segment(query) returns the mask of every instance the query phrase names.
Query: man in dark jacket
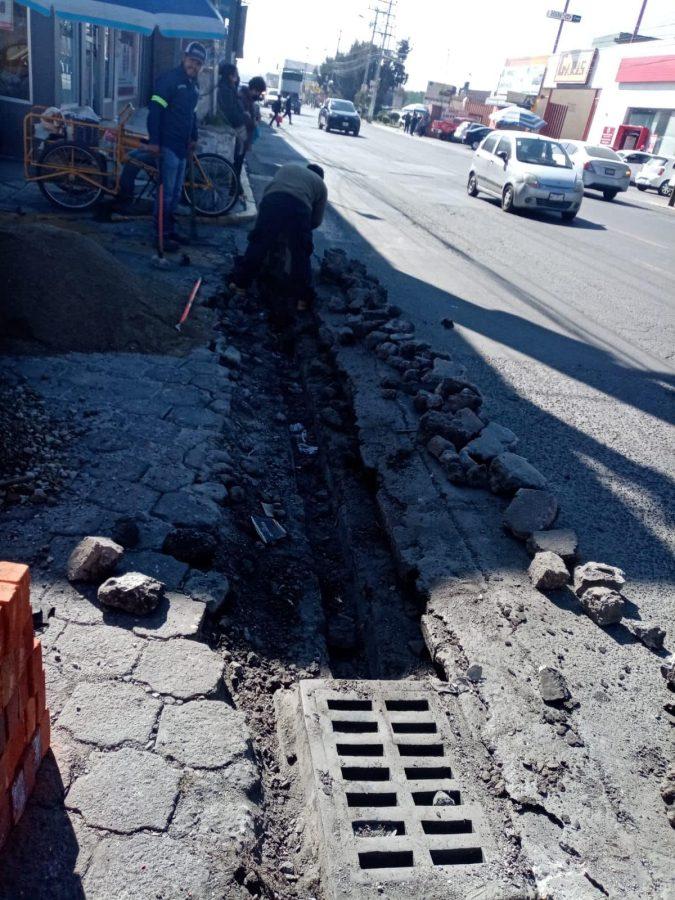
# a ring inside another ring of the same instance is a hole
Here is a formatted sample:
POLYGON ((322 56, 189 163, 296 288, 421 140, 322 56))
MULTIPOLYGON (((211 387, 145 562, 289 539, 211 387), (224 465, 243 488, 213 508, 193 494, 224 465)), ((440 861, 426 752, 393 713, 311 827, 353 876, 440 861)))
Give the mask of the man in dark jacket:
POLYGON ((292 119, 293 103, 292 98, 290 94, 288 94, 285 101, 284 112, 284 118, 288 116, 289 125, 292 125, 292 119))
POLYGON ((281 99, 277 96, 273 101, 271 105, 271 117, 269 122, 269 126, 271 129, 276 122, 277 127, 280 127, 280 123, 279 118, 281 111, 281 99))
POLYGON ((291 163, 282 166, 265 190, 255 225, 248 237, 248 245, 245 255, 237 258, 231 278, 231 288, 236 291, 245 291, 253 282, 270 252, 281 238, 286 239, 291 256, 290 288, 299 303, 306 306, 313 300, 311 265, 311 255, 313 250, 312 233, 322 222, 327 201, 327 190, 323 180, 324 174, 320 166, 291 163))
MULTIPOLYGON (((147 123, 149 138, 147 146, 129 155, 144 164, 158 165, 163 189, 163 233, 164 249, 169 252, 176 251, 181 240, 175 229, 174 214, 180 199, 184 181, 187 156, 194 150, 198 137, 196 110, 199 97, 198 75, 206 59, 206 49, 200 42, 192 41, 186 46, 181 66, 159 76, 150 103, 147 123)), ((139 168, 131 162, 125 164, 120 180, 120 191, 116 202, 123 204, 133 199, 134 181, 139 168)), ((156 195, 155 212, 157 224, 159 221, 159 190, 156 195)))

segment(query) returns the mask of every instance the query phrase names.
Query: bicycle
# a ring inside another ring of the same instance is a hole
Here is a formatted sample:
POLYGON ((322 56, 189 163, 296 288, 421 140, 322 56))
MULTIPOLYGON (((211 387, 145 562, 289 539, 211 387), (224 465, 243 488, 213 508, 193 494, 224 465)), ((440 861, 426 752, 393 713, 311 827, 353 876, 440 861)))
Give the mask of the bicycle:
MULTIPOLYGON (((24 175, 27 181, 36 183, 47 200, 55 207, 71 211, 81 211, 93 207, 105 196, 114 197, 118 192, 122 167, 129 162, 138 167, 143 185, 139 197, 158 186, 158 168, 129 157, 133 150, 142 149, 146 143, 141 136, 128 131, 125 127, 134 110, 129 103, 119 115, 116 127, 67 116, 56 108, 35 107, 24 117, 24 175)), ((194 167, 187 166, 182 198, 189 206, 194 202, 196 214, 208 217, 218 217, 230 211, 237 201, 240 191, 240 183, 233 166, 225 157, 215 153, 194 153, 194 167), (189 176, 193 168, 193 181, 189 176)))

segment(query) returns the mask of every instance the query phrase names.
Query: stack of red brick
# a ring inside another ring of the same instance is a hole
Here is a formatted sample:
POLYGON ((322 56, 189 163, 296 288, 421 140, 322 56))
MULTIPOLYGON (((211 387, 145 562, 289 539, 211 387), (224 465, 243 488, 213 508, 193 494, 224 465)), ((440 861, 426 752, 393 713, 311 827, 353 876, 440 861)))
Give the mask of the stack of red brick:
POLYGON ((5 841, 12 827, 21 817, 35 782, 37 771, 50 746, 50 729, 49 712, 46 708, 45 677, 42 665, 42 648, 34 633, 31 607, 29 602, 30 578, 28 567, 19 564, 0 562, 0 848, 5 841))

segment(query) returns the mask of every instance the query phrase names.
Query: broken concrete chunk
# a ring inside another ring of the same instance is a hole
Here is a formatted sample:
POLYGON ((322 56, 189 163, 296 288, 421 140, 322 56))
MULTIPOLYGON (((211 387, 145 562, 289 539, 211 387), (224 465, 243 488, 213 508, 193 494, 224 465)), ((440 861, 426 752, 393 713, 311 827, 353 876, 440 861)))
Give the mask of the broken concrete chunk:
POLYGON ((516 435, 511 431, 498 423, 490 422, 482 431, 479 436, 475 438, 467 445, 466 450, 475 459, 480 462, 488 462, 506 451, 513 450, 518 442, 516 435))
POLYGON ((489 475, 487 467, 483 465, 474 464, 465 470, 465 477, 466 483, 469 487, 478 488, 487 488, 489 480, 489 475))
POLYGON ((506 511, 504 517, 504 526, 517 537, 525 541, 534 532, 548 528, 554 521, 558 511, 558 505, 555 497, 547 491, 522 488, 518 491, 506 511))
POLYGON ((467 668, 466 672, 466 676, 471 682, 476 683, 480 682, 483 676, 482 666, 478 664, 472 664, 467 668))
POLYGON ((205 603, 209 614, 216 616, 222 611, 228 596, 230 587, 227 577, 216 571, 205 573, 193 571, 188 576, 182 589, 194 599, 205 603))
POLYGON ((589 562, 581 566, 576 567, 574 571, 574 589, 577 595, 581 596, 589 587, 599 586, 620 589, 625 583, 625 573, 619 568, 603 563, 589 562))
POLYGON ((436 435, 428 442, 427 447, 428 452, 437 459, 446 451, 450 450, 455 452, 453 444, 448 440, 440 435, 436 435))
POLYGON ((465 472, 457 453, 454 449, 446 449, 439 458, 439 462, 451 482, 455 484, 463 484, 465 481, 465 472))
POLYGON ((124 548, 107 537, 87 536, 77 545, 70 555, 67 565, 67 576, 70 581, 82 581, 93 582, 101 580, 111 574, 122 557, 124 552, 124 548))
POLYGON ((221 362, 226 366, 230 368, 240 368, 242 361, 242 357, 240 351, 235 347, 230 345, 224 349, 221 355, 221 362))
POLYGON ((675 691, 675 656, 671 656, 659 667, 662 675, 666 681, 669 688, 675 691))
POLYGON ((492 491, 497 494, 511 495, 521 488, 542 489, 546 486, 546 480, 542 474, 523 457, 511 452, 504 452, 492 460, 490 467, 490 486, 492 491))
POLYGON ((545 551, 536 554, 529 568, 528 573, 533 586, 537 589, 543 591, 556 590, 565 586, 570 581, 570 575, 562 558, 553 552, 545 551))
POLYGON ((576 533, 570 529, 554 529, 547 531, 538 531, 533 533, 527 541, 527 551, 533 555, 540 552, 551 552, 557 554, 566 562, 571 562, 576 558, 578 546, 578 539, 576 533))
POLYGON ((419 390, 413 399, 413 405, 416 411, 420 413, 423 413, 431 409, 440 409, 442 405, 442 399, 437 395, 424 390, 419 390))
POLYGON ((637 639, 641 641, 647 648, 656 651, 663 649, 666 632, 662 627, 656 624, 638 623, 631 623, 630 629, 637 639))
POLYGON ((436 792, 432 800, 432 806, 454 806, 455 802, 449 793, 441 790, 436 792))
POLYGON ((482 404, 482 399, 470 389, 466 388, 456 394, 450 395, 443 403, 443 410, 453 413, 465 409, 469 409, 477 412, 480 408, 482 404))
POLYGON ((564 701, 570 698, 571 695, 566 683, 565 679, 561 672, 555 668, 550 666, 541 666, 538 671, 539 681, 539 687, 542 698, 546 703, 554 703, 564 701))
POLYGON ((153 611, 157 606, 162 598, 164 591, 164 585, 160 582, 139 572, 131 572, 121 576, 110 578, 99 587, 97 595, 99 602, 107 606, 118 608, 131 613, 143 615, 153 611))
POLYGON ((585 611, 598 625, 603 626, 620 623, 625 611, 625 600, 621 594, 609 587, 595 586, 584 591, 579 598, 579 602, 585 611))
POLYGON ((463 378, 455 377, 445 377, 440 380, 436 386, 435 392, 440 395, 443 399, 447 399, 450 395, 459 393, 466 388, 472 390, 477 396, 481 396, 480 390, 474 385, 463 378))
POLYGON ((452 416, 441 412, 431 411, 424 414, 421 419, 419 428, 422 439, 427 440, 435 435, 439 435, 452 442, 456 449, 463 447, 472 437, 480 432, 484 423, 470 409, 463 409, 452 416))

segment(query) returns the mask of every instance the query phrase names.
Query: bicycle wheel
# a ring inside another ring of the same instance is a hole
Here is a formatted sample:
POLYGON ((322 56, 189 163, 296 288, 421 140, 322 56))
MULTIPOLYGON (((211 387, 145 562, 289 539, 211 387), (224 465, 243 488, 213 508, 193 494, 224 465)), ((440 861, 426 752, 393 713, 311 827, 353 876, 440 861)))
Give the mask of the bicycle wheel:
POLYGON ((50 203, 60 209, 75 210, 84 210, 94 205, 100 200, 106 180, 106 160, 85 146, 67 141, 61 141, 48 145, 37 161, 37 169, 42 178, 38 183, 39 188, 50 203))
MULTIPOLYGON (((239 193, 239 181, 233 167, 229 161, 220 155, 211 153, 206 153, 195 156, 194 175, 194 205, 197 213, 209 217, 215 217, 226 214, 236 203, 239 193)), ((188 166, 183 192, 185 201, 189 206, 191 202, 191 189, 188 166)))

